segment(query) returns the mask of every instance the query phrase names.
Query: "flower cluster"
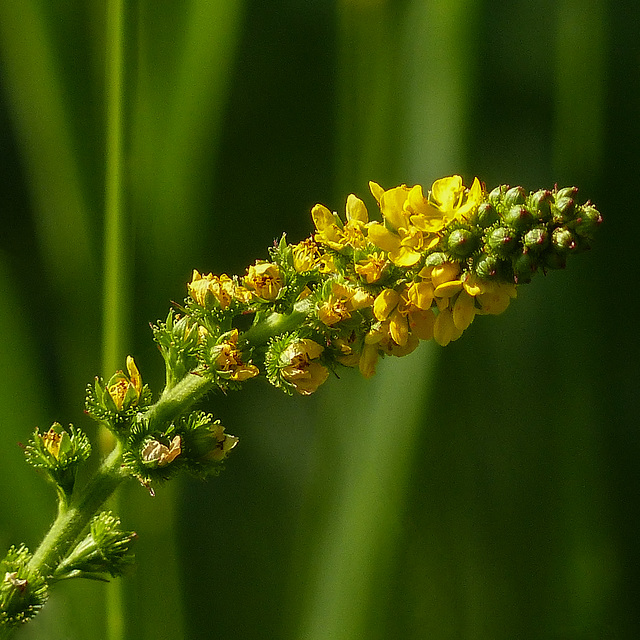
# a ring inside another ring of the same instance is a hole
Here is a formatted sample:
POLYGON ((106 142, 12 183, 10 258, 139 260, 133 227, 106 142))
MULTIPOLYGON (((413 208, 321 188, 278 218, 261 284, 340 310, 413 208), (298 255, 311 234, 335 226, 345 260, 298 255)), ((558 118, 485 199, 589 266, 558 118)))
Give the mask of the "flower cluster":
POLYGON ((240 276, 193 271, 186 300, 153 327, 154 338, 165 361, 166 384, 155 403, 132 356, 126 358, 126 369, 87 386, 85 411, 114 435, 117 444, 88 484, 76 488, 77 469, 90 456, 89 440, 81 430, 56 424, 43 434, 38 429, 24 448, 27 460, 57 486, 59 516, 42 545, 32 556, 24 546, 11 548, 0 564, 0 625, 9 628, 30 619, 46 601, 48 585, 58 580, 77 577, 102 578, 121 575, 131 563, 135 533, 122 530, 117 516, 98 510, 123 479, 134 477, 153 494, 153 485, 184 471, 201 478, 217 474, 238 442, 212 415, 193 407, 207 392, 239 389, 248 380, 263 377, 286 393, 313 394, 338 367, 358 368, 364 377, 373 376, 380 357, 408 355, 425 339, 444 345, 459 338, 478 315, 501 314, 516 295, 517 287, 530 281, 536 271, 563 268, 569 255, 587 249, 602 218, 592 203, 578 204, 574 187, 527 193, 520 187, 501 186, 488 193, 476 177, 468 189, 458 175, 437 180, 425 194, 424 187, 403 185, 386 190, 374 182, 369 185, 382 217, 371 220, 365 202, 353 194, 347 197, 345 219, 319 203, 311 211, 315 232, 303 241, 290 245, 285 236, 270 250, 267 260, 258 260, 240 276))
POLYGON ((200 374, 208 376, 223 389, 263 374, 274 386, 306 395, 313 392, 337 366, 357 367, 366 378, 374 374, 378 358, 386 355, 403 356, 413 351, 421 340, 434 340, 443 346, 460 337, 478 315, 500 314, 507 308, 519 285, 529 282, 536 271, 563 268, 569 255, 587 249, 602 217, 592 203, 577 204, 575 187, 526 193, 522 187, 501 186, 488 193, 477 177, 468 189, 457 175, 436 180, 426 194, 422 186, 403 185, 386 190, 373 181, 369 185, 382 219, 371 220, 364 201, 352 194, 347 197, 344 219, 320 203, 311 210, 315 234, 296 244, 289 244, 285 236, 270 252, 269 260, 257 261, 243 277, 194 273, 188 287, 189 297, 178 320, 199 337, 175 342, 172 350, 160 343, 168 366, 187 342, 192 345, 186 352, 200 374))

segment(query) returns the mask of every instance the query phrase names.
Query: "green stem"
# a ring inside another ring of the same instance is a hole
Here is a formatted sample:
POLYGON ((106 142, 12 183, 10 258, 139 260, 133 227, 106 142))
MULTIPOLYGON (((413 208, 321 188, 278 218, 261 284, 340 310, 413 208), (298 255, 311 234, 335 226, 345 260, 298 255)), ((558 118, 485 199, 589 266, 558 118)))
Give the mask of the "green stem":
POLYGON ((122 451, 118 445, 105 460, 90 482, 77 494, 72 499, 68 508, 61 511, 29 563, 30 568, 36 570, 45 575, 51 575, 56 566, 72 549, 74 544, 82 534, 87 525, 107 499, 127 476, 122 469, 122 451))
POLYGON ((241 347, 258 346, 266 344, 268 340, 283 333, 297 329, 309 314, 312 308, 312 303, 305 298, 295 304, 292 312, 288 314, 272 313, 263 320, 258 322, 243 334, 241 338, 241 347))

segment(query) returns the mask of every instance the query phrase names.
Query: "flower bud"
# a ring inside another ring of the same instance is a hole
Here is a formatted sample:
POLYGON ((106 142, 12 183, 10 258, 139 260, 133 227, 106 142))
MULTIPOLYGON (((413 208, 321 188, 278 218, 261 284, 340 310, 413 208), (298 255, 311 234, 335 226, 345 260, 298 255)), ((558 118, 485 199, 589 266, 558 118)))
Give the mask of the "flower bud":
POLYGON ((555 207, 557 214, 561 216, 563 220, 568 220, 572 218, 575 214, 576 204, 574 199, 570 197, 560 197, 556 196, 555 207))
POLYGON ((451 232, 447 240, 447 247, 452 256, 458 259, 465 259, 477 250, 479 243, 479 238, 471 231, 464 228, 460 228, 451 232))
POLYGON ((524 252, 520 254, 513 260, 512 265, 514 276, 514 281, 518 284, 529 283, 533 274, 536 270, 537 266, 534 261, 529 252, 524 252))
POLYGON ((488 197, 491 204, 495 209, 499 209, 502 204, 503 198, 508 189, 508 185, 502 185, 497 187, 496 187, 490 192, 488 197))
POLYGON ((499 216, 493 205, 489 202, 483 202, 478 207, 475 215, 473 221, 476 225, 482 229, 487 229, 499 220, 499 216))
POLYGON ((497 257, 485 254, 481 254, 475 262, 475 272, 480 279, 489 280, 497 275, 499 270, 499 261, 497 257))
POLYGON ((578 192, 578 187, 572 186, 574 187, 566 187, 561 189, 557 191, 556 196, 556 201, 559 199, 569 198, 574 199, 578 192))
POLYGON ((537 253, 543 250, 548 246, 549 240, 549 234, 545 226, 538 226, 540 227, 535 227, 527 232, 524 236, 523 241, 524 246, 526 249, 537 253))
POLYGON ((496 227, 489 235, 487 239, 487 244, 491 252, 500 258, 508 258, 517 247, 517 236, 513 229, 506 227, 496 227))
POLYGON ((526 193, 522 186, 517 186, 509 189, 504 195, 504 199, 503 201, 505 208, 509 209, 514 206, 519 205, 524 205, 526 200, 526 193))
POLYGON ((567 227, 557 227, 552 234, 552 243, 557 249, 563 252, 573 251, 577 248, 577 244, 575 236, 567 227))
POLYGON ((503 217, 503 222, 517 231, 517 232, 521 233, 530 228, 533 223, 533 217, 527 208, 522 205, 515 205, 508 210, 503 217))
POLYGON ((585 205, 578 211, 577 216, 573 225, 573 228, 578 235, 587 238, 591 238, 597 228, 602 222, 602 217, 598 210, 591 205, 585 205))
POLYGON ((541 189, 531 195, 529 201, 531 210, 535 218, 536 218, 542 222, 547 222, 552 218, 551 209, 551 205, 553 201, 553 195, 551 191, 541 189))
POLYGON ((448 256, 442 252, 435 252, 428 255, 425 261, 425 267, 436 267, 441 265, 449 260, 448 256))

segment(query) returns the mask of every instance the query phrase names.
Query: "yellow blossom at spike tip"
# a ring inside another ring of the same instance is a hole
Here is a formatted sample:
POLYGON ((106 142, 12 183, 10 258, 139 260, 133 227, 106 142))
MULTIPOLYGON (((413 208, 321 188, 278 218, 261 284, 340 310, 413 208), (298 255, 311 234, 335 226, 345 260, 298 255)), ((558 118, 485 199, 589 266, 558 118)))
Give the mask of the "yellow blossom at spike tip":
POLYGON ((403 185, 386 191, 375 182, 370 182, 370 189, 379 204, 381 212, 387 225, 374 222, 367 226, 368 238, 373 244, 387 252, 390 260, 399 267, 411 267, 419 261, 424 252, 436 246, 440 237, 434 233, 426 232, 414 225, 411 220, 411 214, 407 207, 407 202, 411 189, 403 185))
POLYGON ((241 351, 237 348, 237 344, 239 335, 236 328, 230 334, 227 339, 213 348, 213 358, 218 375, 224 379, 226 379, 240 382, 257 376, 260 373, 259 368, 252 364, 248 364, 243 361, 241 351))
POLYGON ((337 214, 333 213, 325 206, 321 204, 315 205, 312 210, 312 217, 317 231, 314 237, 316 241, 336 251, 340 251, 348 246, 354 249, 360 249, 365 247, 367 243, 364 232, 365 227, 368 222, 368 214, 365 203, 354 194, 350 194, 347 199, 346 206, 346 223, 342 223, 337 214))
POLYGON ((329 370, 321 364, 315 361, 325 349, 313 340, 307 339, 300 339, 287 346, 280 356, 282 377, 301 395, 309 395, 317 390, 319 386, 325 382, 329 374, 329 370))
POLYGON ((121 371, 116 372, 109 382, 107 388, 108 392, 118 411, 137 405, 143 389, 142 379, 134 360, 132 356, 127 356, 126 363, 128 372, 128 376, 121 371))
POLYGON ((279 268, 277 264, 268 262, 259 261, 254 265, 250 266, 244 279, 244 282, 247 288, 254 291, 257 297, 267 301, 272 301, 276 300, 283 286, 282 276, 279 268))
POLYGON ((352 312, 371 306, 373 303, 373 297, 367 292, 361 289, 355 288, 337 281, 333 281, 331 287, 331 292, 327 300, 321 304, 318 310, 318 317, 326 326, 332 326, 343 320, 351 317, 352 312))

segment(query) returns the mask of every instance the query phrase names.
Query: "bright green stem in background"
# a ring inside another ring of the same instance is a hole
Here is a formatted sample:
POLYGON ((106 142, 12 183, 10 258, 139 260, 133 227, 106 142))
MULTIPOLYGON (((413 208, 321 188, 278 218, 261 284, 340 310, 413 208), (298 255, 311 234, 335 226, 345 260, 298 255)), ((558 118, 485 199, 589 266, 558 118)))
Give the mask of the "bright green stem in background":
MULTIPOLYGON (((124 0, 109 0, 107 5, 106 26, 106 145, 105 196, 103 322, 103 343, 102 366, 106 377, 115 370, 124 350, 125 340, 128 324, 128 280, 126 216, 123 204, 123 144, 124 43, 124 0)), ((120 640, 125 637, 124 608, 122 586, 119 581, 111 581, 107 587, 106 598, 107 639, 120 640)), ((110 437, 104 442, 107 448, 111 442, 110 437)))
POLYGON ((123 60, 124 14, 123 0, 110 0, 107 7, 107 59, 106 76, 107 110, 106 139, 104 257, 103 332, 103 367, 105 375, 110 375, 117 367, 123 353, 124 337, 126 330, 128 277, 126 218, 123 202, 123 105, 124 64, 123 60))

